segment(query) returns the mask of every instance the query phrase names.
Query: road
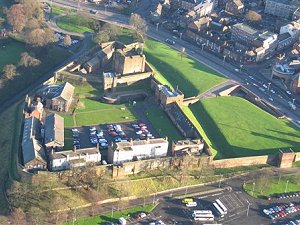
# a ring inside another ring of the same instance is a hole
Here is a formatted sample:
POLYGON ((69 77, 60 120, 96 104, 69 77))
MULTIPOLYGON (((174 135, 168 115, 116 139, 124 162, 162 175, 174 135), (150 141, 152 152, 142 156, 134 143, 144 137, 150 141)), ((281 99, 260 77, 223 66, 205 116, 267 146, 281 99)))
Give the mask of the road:
MULTIPOLYGON (((287 119, 294 123, 296 126, 300 127, 299 120, 300 122, 300 110, 292 110, 288 104, 288 102, 292 102, 293 97, 280 88, 271 81, 267 79, 258 72, 250 69, 245 66, 242 72, 234 65, 223 61, 223 60, 205 51, 202 51, 201 48, 197 48, 192 44, 184 40, 182 40, 163 30, 159 27, 153 26, 152 24, 148 24, 148 29, 146 33, 147 36, 164 43, 166 39, 172 39, 176 42, 175 45, 170 45, 170 47, 179 50, 185 48, 186 53, 191 57, 228 78, 243 85, 259 97, 272 105, 286 115, 287 119), (251 79, 249 76, 253 77, 255 79, 251 79), (271 83, 269 87, 267 86, 271 83)), ((80 8, 80 13, 87 16, 124 27, 131 28, 129 25, 129 18, 127 16, 110 11, 109 9, 104 11, 100 9, 96 15, 90 14, 88 10, 98 8, 94 5, 81 3, 80 8)), ((53 0, 53 3, 57 5, 74 9, 78 9, 78 6, 76 2, 69 0, 53 0)), ((49 4, 52 0, 46 0, 49 4)))

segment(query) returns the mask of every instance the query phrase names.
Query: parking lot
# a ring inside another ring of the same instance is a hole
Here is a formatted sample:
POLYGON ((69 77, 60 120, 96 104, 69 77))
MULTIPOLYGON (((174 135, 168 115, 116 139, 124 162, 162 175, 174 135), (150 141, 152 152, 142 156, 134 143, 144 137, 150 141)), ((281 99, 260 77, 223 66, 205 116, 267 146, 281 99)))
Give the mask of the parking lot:
POLYGON ((73 144, 78 148, 88 148, 96 146, 98 144, 101 151, 103 161, 106 160, 107 152, 108 145, 113 142, 120 142, 127 141, 131 139, 136 140, 140 140, 148 138, 155 138, 159 137, 155 130, 151 126, 150 124, 147 124, 140 121, 135 122, 114 124, 102 124, 94 126, 85 126, 81 127, 73 128, 73 144))

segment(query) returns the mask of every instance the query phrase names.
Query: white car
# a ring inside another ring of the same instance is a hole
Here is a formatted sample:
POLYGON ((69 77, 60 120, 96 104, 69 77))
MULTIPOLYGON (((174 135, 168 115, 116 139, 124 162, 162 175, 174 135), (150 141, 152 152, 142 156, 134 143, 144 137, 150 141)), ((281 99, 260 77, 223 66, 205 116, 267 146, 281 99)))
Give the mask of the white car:
POLYGON ((277 93, 272 89, 269 91, 274 94, 277 93))
POLYGON ((273 98, 269 97, 268 99, 271 101, 273 101, 273 98))
POLYGON ((291 92, 290 91, 286 91, 287 94, 290 95, 291 95, 291 92))
POLYGON ((262 85, 264 86, 262 87, 267 88, 267 85, 265 84, 262 85))

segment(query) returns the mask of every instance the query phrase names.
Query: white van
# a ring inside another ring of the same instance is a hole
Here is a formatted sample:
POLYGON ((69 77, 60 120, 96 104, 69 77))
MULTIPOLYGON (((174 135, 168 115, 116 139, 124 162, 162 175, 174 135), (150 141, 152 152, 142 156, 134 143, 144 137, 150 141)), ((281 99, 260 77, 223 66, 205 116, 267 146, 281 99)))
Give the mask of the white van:
POLYGON ((122 216, 121 218, 118 219, 120 220, 118 220, 121 225, 126 225, 126 218, 125 220, 122 216))
POLYGON ((189 202, 185 204, 187 205, 185 206, 190 207, 196 207, 197 206, 197 202, 189 202))

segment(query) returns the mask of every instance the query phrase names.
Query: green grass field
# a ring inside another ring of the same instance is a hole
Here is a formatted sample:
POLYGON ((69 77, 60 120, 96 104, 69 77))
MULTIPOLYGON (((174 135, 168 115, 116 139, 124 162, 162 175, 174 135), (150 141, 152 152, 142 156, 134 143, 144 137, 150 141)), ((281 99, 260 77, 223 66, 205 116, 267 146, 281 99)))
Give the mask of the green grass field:
POLYGON ((270 180, 271 184, 267 187, 263 188, 261 192, 259 189, 261 188, 257 187, 256 188, 257 184, 253 185, 253 182, 247 183, 245 184, 244 189, 249 195, 256 197, 265 198, 271 195, 276 194, 285 193, 285 189, 287 185, 287 191, 288 192, 293 192, 300 191, 300 185, 299 176, 284 176, 280 178, 274 177, 270 180), (252 193, 252 189, 253 191, 254 189, 253 194, 252 193), (287 184, 287 180, 288 180, 288 184, 287 184))
POLYGON ((57 19, 57 26, 64 30, 71 32, 82 33, 89 32, 93 32, 93 30, 89 27, 89 23, 93 21, 93 19, 86 18, 79 15, 71 14, 73 15, 69 15, 61 17, 57 19))
MULTIPOLYGON (((150 213, 155 207, 155 205, 149 204, 150 205, 145 205, 145 207, 141 206, 127 209, 126 210, 118 211, 113 212, 113 216, 111 213, 106 213, 106 214, 88 217, 77 219, 78 220, 74 223, 77 225, 92 225, 107 224, 107 222, 112 222, 116 224, 118 223, 118 219, 121 217, 122 217, 126 219, 130 217, 134 217, 135 214, 139 212, 143 212, 150 213)), ((72 223, 73 222, 69 222, 64 225, 71 225, 72 223)))
POLYGON ((66 127, 82 126, 87 125, 93 125, 109 123, 127 122, 131 121, 136 120, 136 118, 131 109, 129 105, 125 104, 121 104, 117 105, 103 103, 96 99, 83 98, 80 101, 79 105, 75 111, 74 115, 61 114, 64 118, 66 127))
POLYGON ((184 138, 175 126, 170 119, 162 109, 158 108, 151 108, 146 111, 146 115, 154 127, 161 137, 168 137, 168 140, 172 142, 173 141, 177 140, 181 140, 184 138))
POLYGON ((196 61, 188 57, 181 58, 178 51, 174 50, 165 44, 149 39, 148 39, 146 43, 145 54, 147 60, 155 70, 159 72, 156 76, 161 82, 175 88, 178 86, 181 91, 183 91, 186 97, 194 96, 200 94, 204 92, 210 88, 226 80, 225 78, 196 61))
POLYGON ((300 137, 299 130, 293 126, 289 121, 277 119, 244 99, 237 97, 218 97, 211 99, 207 99, 190 106, 191 111, 195 117, 190 120, 196 119, 201 125, 206 134, 204 137, 209 139, 208 143, 218 152, 214 151, 213 152, 217 159, 221 158, 225 158, 272 154, 273 154, 280 149, 293 148, 296 152, 300 146, 300 137))
POLYGON ((27 51, 33 55, 41 61, 41 63, 39 66, 28 68, 22 68, 18 69, 19 76, 17 76, 11 81, 6 82, 5 85, 1 91, 0 102, 4 101, 17 93, 36 80, 41 76, 43 76, 70 56, 70 52, 66 49, 51 45, 47 46, 43 48, 32 48, 28 47, 28 49, 24 49, 25 44, 20 44, 17 40, 10 39, 10 41, 14 47, 12 47, 11 51, 6 55, 2 55, 2 51, 0 50, 1 59, 0 64, 3 62, 2 59, 5 60, 10 57, 15 62, 19 61, 18 55, 12 51, 20 52, 27 51))
POLYGON ((23 104, 18 103, 12 106, 2 113, 0 115, 0 133, 1 137, 0 144, 0 155, 1 153, 0 162, 0 166, 1 164, 0 171, 0 213, 4 213, 8 212, 8 204, 6 201, 4 192, 8 181, 9 177, 13 179, 18 179, 17 168, 18 147, 19 140, 18 140, 21 129, 21 119, 15 119, 22 117, 23 104))
POLYGON ((21 53, 26 51, 26 49, 25 44, 11 39, 7 39, 3 40, 0 40, 0 73, 2 73, 3 67, 8 64, 12 64, 16 65, 19 62, 21 53))

